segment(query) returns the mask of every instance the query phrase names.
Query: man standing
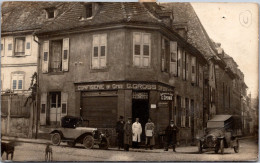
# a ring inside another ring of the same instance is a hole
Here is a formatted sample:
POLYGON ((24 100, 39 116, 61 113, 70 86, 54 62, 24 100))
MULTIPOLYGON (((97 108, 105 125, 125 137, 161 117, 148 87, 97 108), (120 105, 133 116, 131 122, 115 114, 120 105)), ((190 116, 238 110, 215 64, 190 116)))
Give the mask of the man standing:
POLYGON ((128 118, 128 120, 126 124, 124 126, 124 149, 125 151, 129 151, 129 146, 132 145, 132 129, 131 118, 128 118))
POLYGON ((121 116, 120 115, 119 120, 116 124, 117 141, 118 147, 119 150, 124 147, 124 126, 125 122, 123 120, 123 116, 121 116))
POLYGON ((139 118, 136 118, 136 122, 135 123, 134 122, 132 126, 133 138, 133 148, 138 148, 139 146, 139 144, 137 143, 141 142, 142 127, 140 123, 139 122, 139 118))
POLYGON ((179 131, 178 127, 175 125, 173 119, 172 121, 171 119, 170 124, 166 129, 165 131, 166 137, 166 142, 165 151, 168 151, 169 145, 171 144, 173 148, 173 152, 176 152, 175 148, 177 143, 177 134, 179 131))
POLYGON ((155 128, 154 124, 151 120, 149 117, 148 121, 145 126, 146 142, 146 150, 149 145, 151 150, 152 150, 154 145, 155 145, 154 134, 154 128, 155 128))

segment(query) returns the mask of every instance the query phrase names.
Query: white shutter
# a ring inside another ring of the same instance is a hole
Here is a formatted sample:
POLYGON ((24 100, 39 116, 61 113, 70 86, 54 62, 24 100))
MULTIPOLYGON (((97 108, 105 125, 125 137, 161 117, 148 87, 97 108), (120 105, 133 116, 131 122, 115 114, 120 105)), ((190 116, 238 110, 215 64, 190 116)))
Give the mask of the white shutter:
POLYGON ((7 37, 5 41, 5 45, 6 53, 4 53, 8 56, 13 56, 14 47, 13 44, 14 44, 13 37, 7 37))
POLYGON ((68 93, 62 92, 61 93, 61 117, 63 117, 67 115, 67 107, 68 97, 68 93))
POLYGON ((134 66, 141 66, 141 51, 142 51, 141 36, 142 36, 141 33, 134 33, 133 36, 133 62, 134 66))
POLYGON ((93 35, 93 40, 92 55, 92 65, 91 63, 92 68, 97 69, 95 68, 99 68, 99 52, 100 54, 99 50, 100 52, 99 47, 99 35, 93 35))
POLYGON ((192 67, 191 72, 192 70, 191 75, 192 79, 192 83, 195 83, 196 81, 196 58, 193 56, 191 56, 191 67, 192 65, 191 69, 192 67))
POLYGON ((48 73, 49 58, 50 54, 49 56, 49 41, 44 41, 43 46, 42 61, 42 72, 44 73, 48 73))
POLYGON ((182 71, 181 67, 182 61, 181 59, 182 55, 182 50, 179 46, 177 52, 178 50, 178 72, 177 73, 179 74, 177 74, 180 78, 181 74, 181 70, 182 71))
POLYGON ((161 47, 161 70, 164 71, 165 71, 165 58, 166 60, 165 51, 165 41, 163 37, 162 39, 161 42, 162 40, 161 47))
POLYGON ((182 72, 183 80, 187 79, 186 78, 186 68, 185 70, 186 62, 186 53, 183 49, 182 56, 182 66, 183 64, 182 68, 182 72))
POLYGON ((69 69, 69 44, 70 46, 69 42, 69 38, 64 38, 63 41, 62 57, 62 70, 64 71, 68 71, 69 69))
POLYGON ((33 36, 29 35, 27 37, 26 35, 25 44, 25 55, 31 55, 32 49, 31 45, 32 47, 32 37, 33 36))
POLYGON ((189 53, 186 53, 186 80, 189 80, 189 68, 190 62, 189 53))
POLYGON ((141 34, 143 35, 143 42, 142 51, 143 61, 142 66, 145 67, 149 67, 150 65, 151 48, 150 43, 151 42, 150 38, 150 34, 146 33, 141 34), (148 54, 147 52, 148 49, 148 54))
POLYGON ((47 93, 42 93, 41 95, 41 99, 40 114, 40 125, 46 125, 46 119, 47 105, 47 93))
POLYGON ((101 35, 100 36, 99 52, 99 58, 100 64, 99 62, 99 67, 103 68, 106 67, 107 51, 107 34, 103 34, 101 35))
POLYGON ((175 75, 176 77, 177 73, 177 42, 171 41, 170 44, 170 73, 175 75))
POLYGON ((3 57, 5 54, 5 38, 1 38, 1 56, 3 57))

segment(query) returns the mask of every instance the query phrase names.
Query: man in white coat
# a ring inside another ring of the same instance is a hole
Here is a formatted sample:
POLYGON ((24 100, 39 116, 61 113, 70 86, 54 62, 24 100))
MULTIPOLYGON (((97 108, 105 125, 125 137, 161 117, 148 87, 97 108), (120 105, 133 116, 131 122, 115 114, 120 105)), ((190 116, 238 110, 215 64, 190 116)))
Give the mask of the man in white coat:
POLYGON ((140 143, 141 141, 142 127, 140 123, 139 122, 139 118, 136 118, 136 122, 132 124, 133 140, 132 138, 133 142, 133 148, 137 148, 139 147, 138 145, 139 141, 140 143))

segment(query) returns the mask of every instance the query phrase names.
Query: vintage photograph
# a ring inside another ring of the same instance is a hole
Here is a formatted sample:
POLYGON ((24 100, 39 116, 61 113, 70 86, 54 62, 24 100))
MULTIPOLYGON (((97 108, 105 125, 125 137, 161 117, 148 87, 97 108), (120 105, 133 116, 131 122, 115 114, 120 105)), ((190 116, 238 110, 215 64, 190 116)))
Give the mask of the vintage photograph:
POLYGON ((1 3, 1 161, 74 161, 193 161, 258 161, 259 150, 258 137, 259 129, 258 62, 259 48, 258 35, 259 7, 257 3, 209 3, 177 2, 111 2, 65 1, 7 1, 1 3))

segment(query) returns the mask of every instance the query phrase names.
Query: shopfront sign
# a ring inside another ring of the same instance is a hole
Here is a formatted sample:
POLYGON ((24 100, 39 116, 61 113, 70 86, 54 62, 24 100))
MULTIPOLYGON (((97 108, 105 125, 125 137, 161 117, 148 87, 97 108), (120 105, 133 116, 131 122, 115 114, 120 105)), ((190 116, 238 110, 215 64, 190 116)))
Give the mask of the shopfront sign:
POLYGON ((96 83, 78 84, 76 88, 78 92, 79 91, 86 91, 111 90, 120 90, 124 89, 139 90, 155 90, 163 92, 173 92, 173 88, 169 86, 168 88, 166 85, 158 83, 151 83, 139 82, 141 83, 135 82, 105 82, 103 83, 96 83))
POLYGON ((161 101, 172 101, 173 99, 173 93, 160 93, 160 97, 161 101))

